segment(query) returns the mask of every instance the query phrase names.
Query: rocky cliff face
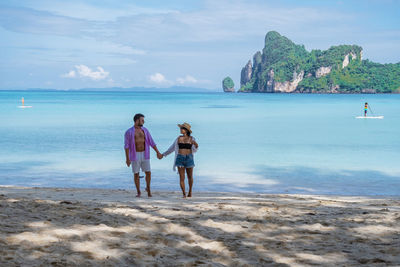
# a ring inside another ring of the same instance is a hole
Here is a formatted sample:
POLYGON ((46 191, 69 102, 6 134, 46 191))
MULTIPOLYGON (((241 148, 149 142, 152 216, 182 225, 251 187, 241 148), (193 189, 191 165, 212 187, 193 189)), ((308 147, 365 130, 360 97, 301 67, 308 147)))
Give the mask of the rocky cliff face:
POLYGON ((332 69, 332 67, 330 66, 328 67, 322 67, 318 68, 316 72, 315 73, 315 77, 318 78, 322 77, 330 73, 332 69))
MULTIPOLYGON (((274 92, 275 88, 275 79, 274 75, 275 77, 274 71, 275 70, 271 69, 270 70, 268 73, 268 77, 266 89, 267 92, 274 92)), ((260 84, 259 90, 262 90, 262 85, 260 84)))
POLYGON ((250 59, 247 64, 242 68, 241 75, 241 86, 245 85, 247 83, 251 80, 252 74, 252 64, 250 59))
POLYGON ((295 91, 296 90, 298 85, 303 79, 304 75, 304 71, 301 71, 298 75, 295 71, 293 74, 293 78, 291 81, 279 82, 275 82, 274 88, 274 92, 290 93, 295 91))
MULTIPOLYGON (((345 57, 342 64, 342 69, 348 66, 350 62, 349 58, 351 55, 352 60, 355 60, 357 57, 355 53, 351 52, 351 53, 345 55, 345 57)), ((361 58, 361 53, 360 56, 361 58)))
POLYGON ((223 91, 226 93, 234 93, 235 91, 234 87, 229 88, 225 87, 224 86, 223 91))

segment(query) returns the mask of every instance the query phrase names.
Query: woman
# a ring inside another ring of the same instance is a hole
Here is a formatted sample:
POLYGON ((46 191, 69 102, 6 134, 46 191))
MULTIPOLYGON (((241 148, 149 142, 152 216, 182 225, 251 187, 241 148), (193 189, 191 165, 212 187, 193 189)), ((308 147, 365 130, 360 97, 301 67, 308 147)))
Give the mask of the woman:
POLYGON ((180 186, 183 194, 183 198, 186 198, 185 183, 185 170, 188 178, 189 187, 189 191, 186 197, 192 197, 193 175, 194 159, 193 154, 198 150, 198 145, 194 137, 191 136, 191 125, 186 122, 182 124, 178 124, 178 126, 182 135, 178 136, 174 142, 167 151, 162 154, 162 157, 166 156, 175 151, 175 157, 173 169, 175 171, 177 166, 180 179, 180 186))

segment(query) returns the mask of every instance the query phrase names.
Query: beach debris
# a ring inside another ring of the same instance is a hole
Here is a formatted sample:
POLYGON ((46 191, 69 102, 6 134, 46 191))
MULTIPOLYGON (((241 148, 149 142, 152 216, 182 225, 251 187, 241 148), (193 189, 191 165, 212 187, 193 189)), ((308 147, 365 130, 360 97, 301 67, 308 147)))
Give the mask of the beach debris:
POLYGON ((66 205, 74 204, 72 202, 68 201, 61 201, 60 204, 68 204, 66 205))

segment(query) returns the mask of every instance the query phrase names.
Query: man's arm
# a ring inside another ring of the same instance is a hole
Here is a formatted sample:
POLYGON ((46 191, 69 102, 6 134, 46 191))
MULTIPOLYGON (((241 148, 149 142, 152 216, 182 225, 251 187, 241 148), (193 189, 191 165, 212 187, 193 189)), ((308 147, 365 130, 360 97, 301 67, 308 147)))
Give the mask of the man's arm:
POLYGON ((126 148, 125 149, 126 163, 128 167, 129 167, 131 163, 129 159, 129 150, 130 149, 126 148))
POLYGON ((152 146, 152 147, 157 154, 157 158, 160 159, 164 156, 159 152, 159 151, 156 145, 152 146))
POLYGON ((129 157, 129 150, 130 138, 129 133, 130 132, 126 131, 124 137, 124 147, 126 159, 126 163, 128 167, 129 167, 131 163, 129 157))
POLYGON ((154 149, 157 154, 157 158, 160 159, 163 157, 161 153, 159 151, 149 131, 146 129, 148 136, 149 145, 154 149))

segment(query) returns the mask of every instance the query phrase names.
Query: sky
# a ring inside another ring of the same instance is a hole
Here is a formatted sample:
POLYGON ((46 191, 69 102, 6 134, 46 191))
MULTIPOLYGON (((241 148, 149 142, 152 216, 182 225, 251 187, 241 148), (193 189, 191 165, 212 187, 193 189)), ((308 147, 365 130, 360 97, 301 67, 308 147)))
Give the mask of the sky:
POLYGON ((63 1, 55 0, 1 0, 0 5, 0 89, 7 90, 35 88, 56 89, 102 88, 115 87, 152 87, 167 88, 173 86, 204 88, 214 91, 221 90, 222 79, 229 75, 234 81, 236 89, 240 83, 240 70, 255 53, 263 48, 265 34, 274 29, 298 44, 304 44, 307 49, 326 49, 333 45, 354 44, 362 46, 364 58, 381 63, 400 63, 400 1, 396 0, 305 0, 301 1, 291 0, 274 1, 260 0, 148 0, 144 1, 102 0, 63 1))

